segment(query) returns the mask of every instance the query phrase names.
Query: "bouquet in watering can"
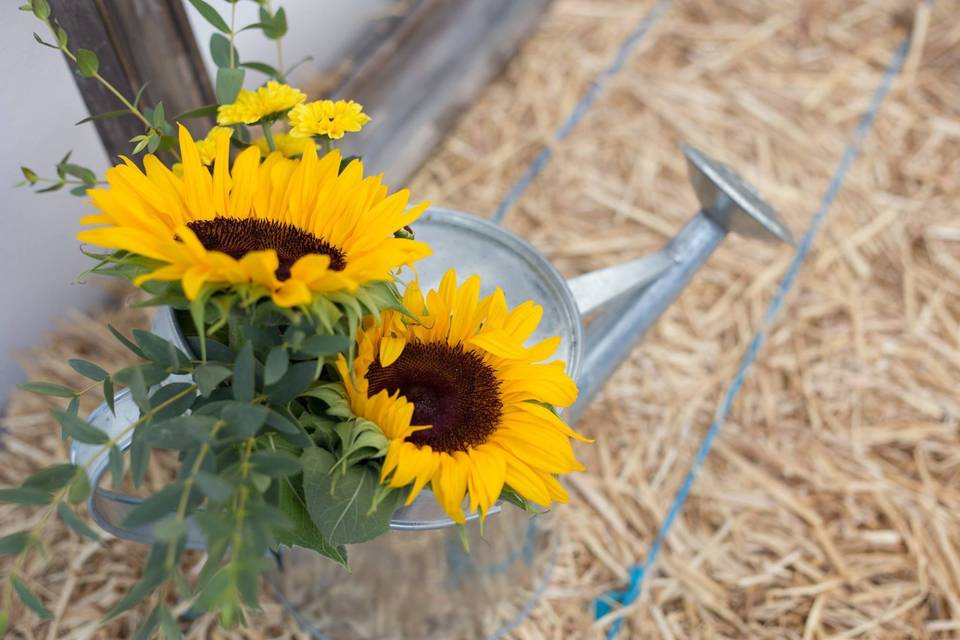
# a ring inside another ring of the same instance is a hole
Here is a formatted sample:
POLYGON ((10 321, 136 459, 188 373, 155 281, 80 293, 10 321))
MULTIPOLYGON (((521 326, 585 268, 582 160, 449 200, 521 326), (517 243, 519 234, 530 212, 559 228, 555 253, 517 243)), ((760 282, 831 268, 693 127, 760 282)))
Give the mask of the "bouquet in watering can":
MULTIPOLYGON (((239 61, 230 19, 202 0, 190 1, 218 31, 211 39, 218 103, 168 119, 161 104, 148 107, 119 93, 100 76, 95 53, 71 47, 69 36, 53 19, 45 0, 25 4, 51 34, 38 40, 68 56, 79 74, 96 79, 116 95, 121 111, 96 117, 136 117, 145 129, 131 141, 133 150, 102 176, 64 159, 49 180, 24 167, 24 185, 46 191, 67 187, 90 204, 78 237, 95 263, 89 273, 124 278, 144 292, 144 304, 169 309, 180 339, 144 330, 113 334, 140 362, 115 372, 79 358, 69 364, 90 383, 80 390, 36 380, 21 388, 61 400, 52 413, 64 436, 93 454, 38 470, 17 486, 0 489, 0 501, 39 511, 23 529, 0 539, 6 567, 0 624, 6 630, 15 611, 50 618, 49 601, 25 573, 26 561, 43 550, 50 523, 60 520, 78 537, 100 540, 81 512, 98 482, 106 488, 140 487, 158 450, 175 451, 176 474, 124 516, 122 527, 148 532, 152 545, 139 580, 105 615, 106 621, 137 605, 145 607, 140 636, 181 637, 172 612, 180 604, 219 615, 223 625, 240 624, 259 603, 260 575, 268 568, 267 551, 283 546, 304 547, 346 566, 349 546, 388 532, 394 511, 419 499, 432 499, 459 525, 473 514, 482 519, 501 500, 532 512, 568 498, 557 476, 583 468, 574 455, 571 440, 581 439, 554 411, 575 401, 578 389, 553 355, 561 341, 557 337, 530 344, 543 310, 532 300, 511 308, 499 287, 482 297, 479 277, 449 269, 436 288, 420 288, 415 264, 432 250, 415 236, 417 218, 428 206, 366 174, 361 157, 343 157, 335 143, 371 120, 356 101, 311 100, 288 82, 280 66, 239 61), (79 415, 80 396, 100 391, 114 430, 79 415), (206 552, 200 573, 186 575, 181 566, 195 528, 206 552), (201 115, 216 115, 217 127, 195 132, 182 123, 201 115), (265 74, 265 82, 253 91, 242 88, 247 71, 265 74), (128 421, 120 421, 119 401, 134 407, 128 421)), ((285 12, 261 1, 260 22, 250 26, 279 43, 286 30, 285 12)))

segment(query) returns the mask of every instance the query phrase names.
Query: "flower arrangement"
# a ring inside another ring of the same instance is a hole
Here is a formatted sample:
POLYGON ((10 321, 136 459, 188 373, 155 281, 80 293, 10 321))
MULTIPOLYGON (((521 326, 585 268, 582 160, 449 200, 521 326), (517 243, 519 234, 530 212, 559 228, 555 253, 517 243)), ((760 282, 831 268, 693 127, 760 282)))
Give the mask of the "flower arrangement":
MULTIPOLYGON (((580 438, 554 411, 575 401, 578 389, 553 357, 559 337, 528 345, 543 310, 531 300, 511 309, 500 288, 481 298, 479 277, 458 278, 453 264, 436 290, 423 291, 414 277, 405 283, 400 272, 432 252, 413 232, 426 203, 411 205, 407 190, 391 193, 378 176, 365 176, 362 158, 344 158, 332 143, 370 121, 360 104, 350 101, 314 100, 288 84, 280 66, 240 62, 231 25, 206 1, 190 0, 220 32, 212 38, 219 102, 191 114, 216 114, 217 125, 197 140, 182 123, 191 113, 167 122, 161 103, 146 109, 121 95, 100 76, 93 52, 73 49, 43 0, 24 5, 54 34, 53 46, 75 63, 78 73, 99 80, 118 96, 125 116, 140 119, 145 131, 133 139, 132 158, 124 157, 99 180, 91 170, 62 161, 48 191, 68 185, 93 205, 78 239, 103 249, 90 273, 126 278, 146 293, 145 304, 171 307, 190 349, 143 329, 115 336, 142 361, 113 373, 79 358, 69 364, 92 384, 82 391, 43 382, 27 382, 22 388, 68 402, 52 412, 65 438, 91 446, 108 458, 113 486, 140 485, 155 449, 178 451, 178 475, 126 515, 125 526, 149 527, 155 540, 139 582, 106 614, 108 619, 153 598, 138 637, 179 637, 171 612, 174 601, 189 601, 194 610, 216 612, 225 626, 240 624, 257 605, 267 551, 283 545, 304 547, 347 566, 349 546, 388 532, 393 512, 431 492, 445 513, 461 526, 471 512, 482 520, 499 500, 532 512, 568 498, 556 476, 581 469, 570 442, 580 438), (99 388, 112 412, 118 388, 126 387, 139 416, 113 436, 78 415, 81 394, 99 388), (179 570, 191 521, 201 529, 207 554, 200 577, 190 581, 179 570), (268 80, 254 92, 240 88, 249 68, 265 73, 268 80)), ((19 486, 0 489, 0 501, 43 509, 34 526, 0 539, 0 554, 14 557, 4 585, 0 629, 7 627, 14 597, 43 618, 51 614, 20 571, 27 556, 42 551, 44 526, 56 516, 78 535, 95 540, 100 537, 75 511, 92 493, 89 464, 64 463, 36 471, 19 486)), ((284 11, 261 1, 259 30, 279 43, 287 27, 284 11)), ((40 186, 44 179, 24 168, 25 184, 40 186)))

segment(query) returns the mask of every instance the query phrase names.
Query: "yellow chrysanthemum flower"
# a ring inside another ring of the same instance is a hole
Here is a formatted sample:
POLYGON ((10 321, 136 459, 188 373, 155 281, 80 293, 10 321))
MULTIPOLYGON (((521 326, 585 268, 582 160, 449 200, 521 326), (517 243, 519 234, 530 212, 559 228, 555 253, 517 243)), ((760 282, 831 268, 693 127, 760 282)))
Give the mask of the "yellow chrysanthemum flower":
POLYGON ((164 266, 138 279, 137 284, 148 280, 181 281, 185 295, 194 300, 204 285, 258 284, 281 307, 309 304, 315 294, 353 289, 366 282, 391 279, 396 269, 430 254, 430 248, 421 242, 393 237, 395 232, 414 221, 427 206, 426 202, 407 210, 408 193, 405 189, 389 196, 379 177, 363 177, 362 163, 353 161, 339 174, 341 155, 335 150, 318 159, 315 144, 306 146, 301 160, 290 160, 275 152, 260 163, 260 150, 252 146, 240 153, 230 167, 230 137, 223 131, 216 136, 216 158, 211 172, 201 164, 197 146, 183 126, 179 132, 183 172, 181 179, 150 154, 144 158, 145 174, 129 159, 105 173, 110 189, 94 189, 88 192, 100 213, 86 217, 83 223, 105 225, 79 233, 79 240, 110 248, 121 249, 159 261, 164 266))
POLYGON ((264 86, 252 91, 241 89, 234 103, 219 106, 217 121, 219 125, 241 124, 254 124, 280 115, 300 104, 306 99, 306 95, 299 90, 288 85, 271 80, 264 86))
MULTIPOLYGON (((274 133, 273 136, 276 151, 280 152, 284 157, 291 158, 302 155, 307 146, 314 143, 308 138, 300 138, 294 137, 286 133, 274 133)), ((271 152, 266 139, 261 137, 253 140, 253 144, 260 150, 263 157, 268 156, 271 152)))
POLYGON ((354 414, 376 423, 391 442, 382 467, 381 481, 398 488, 413 485, 406 501, 409 505, 429 482, 440 504, 455 522, 464 523, 463 499, 469 494, 469 507, 484 516, 500 496, 505 485, 533 503, 543 506, 566 501, 568 496, 554 475, 584 469, 574 456, 570 438, 583 439, 542 403, 565 407, 575 401, 578 391, 559 360, 540 365, 556 351, 561 339, 551 337, 528 348, 524 345, 539 324, 543 308, 529 301, 509 311, 501 289, 479 300, 480 280, 474 275, 457 288, 456 275, 452 270, 445 275, 438 291, 429 291, 425 300, 415 283, 406 290, 403 304, 417 318, 415 322, 395 311, 385 312, 379 324, 369 320, 360 336, 352 373, 342 356, 337 364, 354 414))
POLYGON ((208 166, 212 164, 215 158, 217 145, 216 140, 221 133, 225 131, 228 138, 232 136, 233 130, 228 128, 216 126, 211 128, 207 135, 204 139, 195 141, 202 165, 208 166))
POLYGON ((358 132, 366 123, 370 121, 370 117, 362 112, 363 106, 356 102, 339 100, 335 102, 330 100, 321 100, 298 105, 291 110, 288 117, 291 125, 291 135, 298 137, 308 137, 324 135, 332 139, 342 138, 345 132, 358 132))

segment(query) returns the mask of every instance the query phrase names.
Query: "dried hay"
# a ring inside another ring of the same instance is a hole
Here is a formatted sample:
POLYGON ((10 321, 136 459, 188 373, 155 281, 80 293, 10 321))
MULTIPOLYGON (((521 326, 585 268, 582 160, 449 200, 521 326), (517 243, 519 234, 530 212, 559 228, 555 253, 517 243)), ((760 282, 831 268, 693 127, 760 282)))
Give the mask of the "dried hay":
MULTIPOLYGON (((955 210, 960 194, 960 29, 958 0, 941 0, 931 15, 908 0, 674 3, 506 222, 537 245, 568 275, 640 255, 661 245, 696 207, 677 145, 688 141, 738 168, 781 212, 796 231, 803 231, 892 52, 910 28, 916 45, 881 114, 693 491, 640 601, 625 610, 624 638, 950 638, 960 636, 960 437, 956 428, 960 410, 960 225, 955 210)), ((790 255, 786 249, 731 237, 631 357, 579 427, 598 441, 580 450, 591 471, 572 478, 572 503, 557 512, 566 536, 547 598, 513 636, 524 639, 596 637, 605 630, 591 618, 591 599, 624 583, 628 565, 642 561, 790 255)), ((651 0, 558 0, 546 21, 499 81, 492 85, 413 183, 414 193, 439 204, 489 214, 643 13, 651 0)), ((142 548, 122 542, 98 549, 59 531, 50 556, 28 567, 58 617, 52 625, 20 613, 14 634, 24 638, 91 638, 90 625, 134 580, 142 548)), ((14 393, 8 410, 1 482, 8 483, 64 453, 41 400, 14 393)), ((64 361, 77 355, 119 366, 124 357, 95 318, 72 317, 49 343, 26 358, 31 377, 77 383, 64 361)), ((299 632, 270 601, 252 629, 228 637, 289 638, 299 632)), ((127 637, 136 622, 131 614, 97 637, 127 637)), ((107 317, 126 326, 143 325, 142 313, 122 310, 107 317)), ((190 629, 190 637, 224 637, 204 618, 190 629)), ((22 526, 19 510, 0 527, 0 535, 22 526)))

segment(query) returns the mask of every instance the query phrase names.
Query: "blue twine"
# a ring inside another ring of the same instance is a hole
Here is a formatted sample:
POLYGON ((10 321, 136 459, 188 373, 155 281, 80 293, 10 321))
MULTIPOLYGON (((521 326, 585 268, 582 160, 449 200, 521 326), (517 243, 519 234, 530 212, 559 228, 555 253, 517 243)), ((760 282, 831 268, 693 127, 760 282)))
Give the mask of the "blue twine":
MULTIPOLYGON (((600 618, 611 612, 616 604, 627 606, 634 602, 640 594, 644 579, 655 563, 665 539, 688 497, 692 486, 741 388, 747 373, 764 343, 769 329, 779 312, 812 245, 814 238, 824 221, 828 211, 839 193, 847 173, 859 153, 859 148, 874 122, 877 113, 893 82, 903 65, 910 47, 909 35, 898 47, 884 74, 868 108, 861 117, 836 169, 818 208, 768 308, 761 326, 753 338, 706 434, 691 466, 667 514, 643 564, 634 565, 629 571, 629 581, 627 589, 610 592, 595 601, 595 617, 600 618)), ((621 617, 613 622, 607 634, 608 640, 616 639, 625 618, 621 617)))
MULTIPOLYGON (((642 40, 650 29, 665 11, 669 4, 669 0, 658 0, 648 13, 643 17, 633 32, 629 34, 611 62, 596 78, 554 134, 553 144, 559 143, 566 139, 601 93, 608 80, 621 70, 629 56, 642 40)), ((553 155, 553 147, 547 144, 520 177, 500 204, 491 219, 495 223, 499 224, 511 208, 541 172, 553 155)))

